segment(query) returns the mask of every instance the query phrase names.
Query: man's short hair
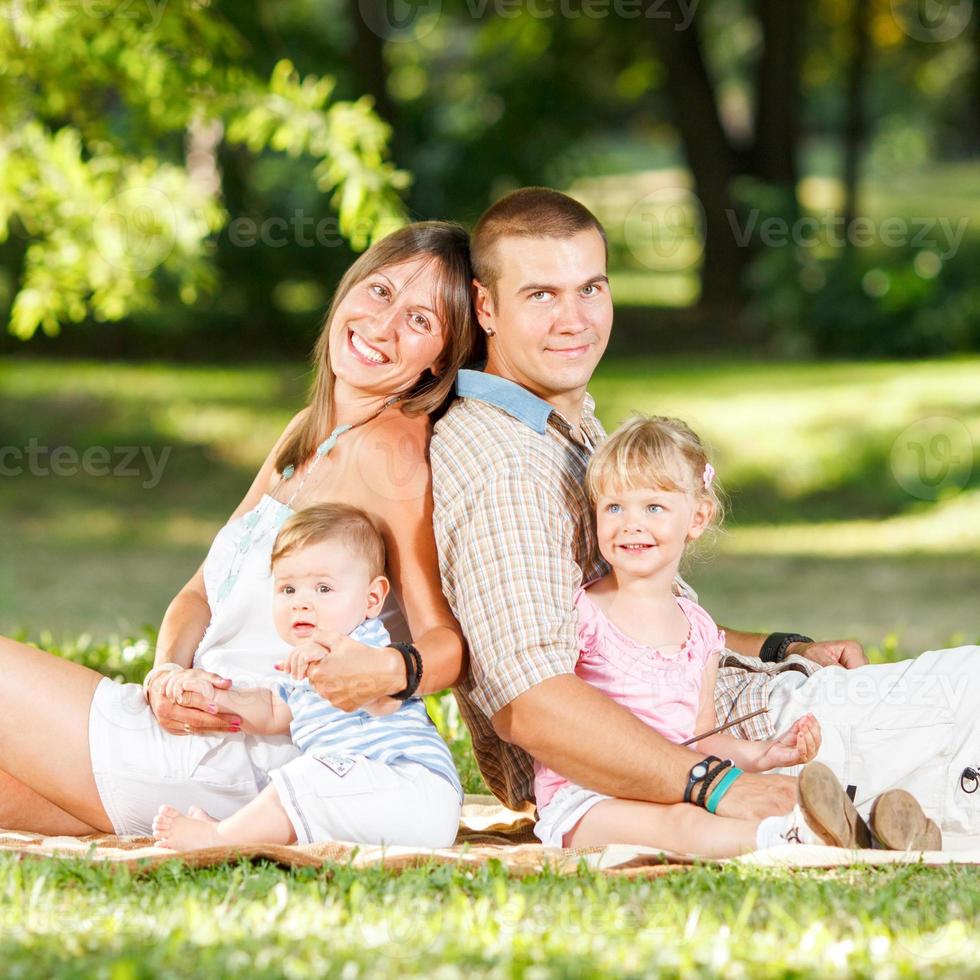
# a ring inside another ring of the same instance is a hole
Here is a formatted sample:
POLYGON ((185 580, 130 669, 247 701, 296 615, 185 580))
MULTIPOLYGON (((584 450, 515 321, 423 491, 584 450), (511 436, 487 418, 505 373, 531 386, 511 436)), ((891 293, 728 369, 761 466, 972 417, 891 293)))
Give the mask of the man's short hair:
POLYGON ((496 244, 503 237, 537 237, 565 239, 589 229, 595 229, 601 235, 608 262, 608 240, 602 225, 589 209, 568 195, 552 189, 541 187, 530 187, 517 190, 503 197, 488 208, 478 220, 471 237, 471 260, 476 279, 496 297, 496 285, 500 275, 496 244))
POLYGON ((339 540, 356 556, 365 560, 371 578, 385 574, 385 548, 382 536, 368 515, 358 508, 340 503, 329 503, 310 506, 297 512, 284 523, 275 540, 270 561, 272 566, 287 555, 304 548, 329 540, 339 540))

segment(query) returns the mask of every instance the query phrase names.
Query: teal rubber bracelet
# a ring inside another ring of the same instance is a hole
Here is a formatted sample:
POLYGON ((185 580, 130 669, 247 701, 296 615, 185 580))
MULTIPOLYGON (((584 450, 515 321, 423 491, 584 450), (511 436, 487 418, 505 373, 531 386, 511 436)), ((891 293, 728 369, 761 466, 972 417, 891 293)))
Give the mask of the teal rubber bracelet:
POLYGON ((724 774, 712 792, 706 804, 706 808, 710 813, 714 814, 723 797, 734 782, 743 772, 741 769, 733 766, 724 774))

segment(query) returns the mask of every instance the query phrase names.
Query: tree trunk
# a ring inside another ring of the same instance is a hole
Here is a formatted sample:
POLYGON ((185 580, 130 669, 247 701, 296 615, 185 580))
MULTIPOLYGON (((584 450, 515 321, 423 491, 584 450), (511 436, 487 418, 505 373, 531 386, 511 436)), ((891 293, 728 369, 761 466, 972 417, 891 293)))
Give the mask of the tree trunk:
POLYGON ((842 178, 844 190, 844 216, 845 228, 849 228, 857 216, 860 173, 860 158, 867 135, 867 124, 864 108, 864 94, 871 48, 869 28, 870 0, 852 0, 852 10, 850 24, 850 60, 848 68, 846 99, 846 114, 843 137, 843 155, 842 178))
POLYGON ((752 173, 764 182, 784 186, 795 204, 795 190, 799 177, 797 151, 800 129, 801 104, 800 83, 805 11, 804 0, 759 0, 758 12, 763 38, 763 46, 756 72, 754 141, 750 157, 752 173))
POLYGON ((695 192, 704 210, 705 218, 701 305, 709 310, 720 309, 736 313, 742 301, 742 273, 748 257, 747 250, 739 245, 732 231, 731 221, 735 211, 730 189, 739 169, 737 154, 724 130, 702 50, 698 29, 697 7, 692 21, 684 29, 684 4, 668 4, 671 16, 644 19, 667 70, 665 90, 675 124, 680 134, 695 186, 695 192))
POLYGON ((355 34, 354 44, 351 53, 351 65, 359 92, 372 95, 377 113, 393 127, 391 146, 393 158, 398 159, 394 151, 398 134, 395 107, 387 91, 388 70, 384 58, 384 39, 370 29, 360 9, 369 4, 377 10, 373 23, 384 23, 385 0, 350 0, 350 15, 355 34))

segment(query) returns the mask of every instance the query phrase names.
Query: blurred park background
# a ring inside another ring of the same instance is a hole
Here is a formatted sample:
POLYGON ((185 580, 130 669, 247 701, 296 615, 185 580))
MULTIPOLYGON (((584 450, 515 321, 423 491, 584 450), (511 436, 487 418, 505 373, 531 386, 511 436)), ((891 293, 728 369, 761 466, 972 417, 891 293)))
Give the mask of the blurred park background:
POLYGON ((310 348, 335 282, 359 249, 405 220, 452 217, 469 225, 496 196, 528 183, 561 187, 591 206, 609 231, 616 330, 593 390, 608 428, 634 409, 683 415, 713 443, 734 506, 727 531, 695 559, 689 575, 717 619, 740 627, 855 636, 885 659, 980 636, 980 279, 980 14, 971 0, 286 0, 245 4, 194 0, 6 0, 0 20, 0 351, 0 529, 0 630, 52 646, 151 635, 172 595, 193 572, 287 419, 304 402, 310 348))

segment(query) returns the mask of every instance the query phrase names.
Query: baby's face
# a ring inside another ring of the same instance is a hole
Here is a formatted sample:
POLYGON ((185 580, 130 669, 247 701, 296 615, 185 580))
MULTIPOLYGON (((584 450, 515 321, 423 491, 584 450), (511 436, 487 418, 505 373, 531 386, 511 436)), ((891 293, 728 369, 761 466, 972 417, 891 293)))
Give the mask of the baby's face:
POLYGON ((317 630, 350 633, 366 618, 379 615, 388 591, 388 580, 383 576, 372 577, 364 559, 353 553, 341 540, 326 540, 292 552, 276 562, 273 568, 275 586, 273 615, 277 631, 284 640, 294 646, 302 642, 317 630))

